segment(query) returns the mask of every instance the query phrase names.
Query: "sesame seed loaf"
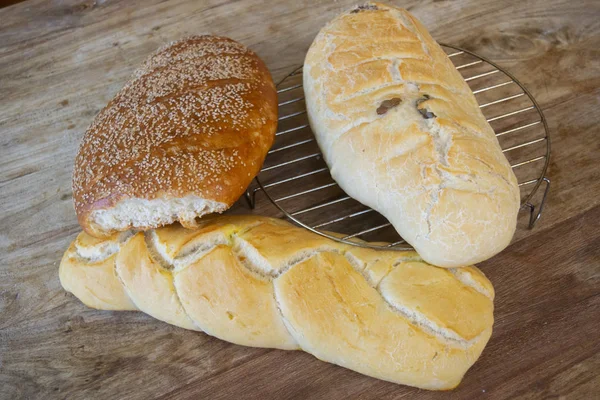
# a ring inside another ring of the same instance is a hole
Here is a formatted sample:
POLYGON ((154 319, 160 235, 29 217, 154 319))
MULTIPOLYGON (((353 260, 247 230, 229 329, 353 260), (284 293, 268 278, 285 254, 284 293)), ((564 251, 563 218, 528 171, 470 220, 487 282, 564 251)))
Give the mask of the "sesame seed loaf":
POLYGON ((206 35, 191 37, 168 45, 149 57, 124 87, 96 117, 84 136, 76 158, 73 179, 73 197, 78 220, 87 233, 99 237, 130 229, 149 229, 179 221, 185 227, 195 227, 197 218, 205 214, 225 211, 239 198, 259 170, 274 139, 277 121, 277 99, 276 90, 268 69, 255 53, 231 39, 206 35))

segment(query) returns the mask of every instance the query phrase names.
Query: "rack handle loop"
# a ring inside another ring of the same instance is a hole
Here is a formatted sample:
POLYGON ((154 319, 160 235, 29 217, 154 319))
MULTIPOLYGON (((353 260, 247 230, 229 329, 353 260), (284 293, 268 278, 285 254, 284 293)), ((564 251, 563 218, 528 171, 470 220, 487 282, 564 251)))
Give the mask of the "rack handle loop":
POLYGON ((530 211, 530 217, 529 224, 528 228, 531 229, 535 226, 536 222, 540 219, 546 200, 550 187, 550 179, 546 177, 542 177, 542 181, 546 183, 546 187, 545 187, 542 199, 536 213, 536 207, 532 204, 528 202, 523 205, 528 207, 530 211))

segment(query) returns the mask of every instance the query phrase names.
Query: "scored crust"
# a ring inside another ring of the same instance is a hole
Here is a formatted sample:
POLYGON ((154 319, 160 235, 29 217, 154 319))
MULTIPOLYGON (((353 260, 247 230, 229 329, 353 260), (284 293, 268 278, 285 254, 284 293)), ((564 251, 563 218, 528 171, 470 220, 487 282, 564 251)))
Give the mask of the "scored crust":
POLYGON ((194 226, 196 218, 207 213, 224 211, 238 199, 259 170, 274 139, 277 120, 277 99, 276 90, 268 69, 255 53, 231 39, 207 35, 192 37, 167 45, 148 58, 124 87, 96 117, 84 135, 75 163, 73 179, 73 193, 75 208, 81 225, 90 235, 103 236, 132 228, 145 229, 178 221, 189 227, 194 226))
POLYGON ((321 30, 308 51, 303 70, 305 96, 309 121, 333 178, 348 195, 384 215, 404 239, 429 263, 444 267, 455 267, 480 262, 496 254, 509 244, 515 231, 520 195, 516 178, 490 126, 483 115, 471 90, 442 49, 416 19, 405 10, 379 3, 370 3, 339 15, 321 30))

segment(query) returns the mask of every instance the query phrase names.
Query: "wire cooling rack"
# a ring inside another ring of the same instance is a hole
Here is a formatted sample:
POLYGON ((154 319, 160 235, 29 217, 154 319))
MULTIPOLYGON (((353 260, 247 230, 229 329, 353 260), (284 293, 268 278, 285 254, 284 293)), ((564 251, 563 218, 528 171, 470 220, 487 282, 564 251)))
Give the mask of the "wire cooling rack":
MULTIPOLYGON (((263 167, 256 179, 256 186, 245 193, 249 204, 254 209, 257 195, 261 192, 288 218, 299 225, 321 235, 343 242, 364 247, 404 250, 411 249, 382 215, 356 201, 343 192, 331 177, 311 130, 307 118, 302 85, 302 68, 300 67, 285 78, 278 86, 279 108, 279 122, 274 145, 268 154, 263 167), (341 237, 330 235, 331 231, 341 233, 341 237)), ((537 102, 529 92, 514 76, 491 61, 464 49, 449 45, 441 44, 444 49, 475 95, 483 113, 494 130, 502 148, 516 175, 519 183, 522 209, 529 212, 529 229, 533 227, 541 215, 551 181, 545 176, 549 161, 550 145, 546 120, 537 102), (531 198, 545 184, 540 202, 537 208, 531 203, 531 198)))

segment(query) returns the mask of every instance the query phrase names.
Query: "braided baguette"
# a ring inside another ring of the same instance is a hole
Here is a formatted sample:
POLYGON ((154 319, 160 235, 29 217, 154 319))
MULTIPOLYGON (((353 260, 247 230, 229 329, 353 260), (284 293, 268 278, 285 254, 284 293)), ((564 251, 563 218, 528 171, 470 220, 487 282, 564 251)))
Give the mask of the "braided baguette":
POLYGON ((492 332, 494 291, 490 283, 477 268, 442 269, 427 264, 414 252, 377 251, 338 243, 276 219, 261 217, 220 216, 201 220, 199 229, 187 230, 177 224, 145 232, 116 234, 107 239, 96 239, 82 232, 65 253, 60 266, 60 279, 64 288, 90 307, 108 310, 139 310, 168 323, 188 329, 200 331, 237 344, 290 350, 301 349, 319 358, 376 378, 427 389, 451 389, 457 385, 464 374, 480 355, 492 332))

